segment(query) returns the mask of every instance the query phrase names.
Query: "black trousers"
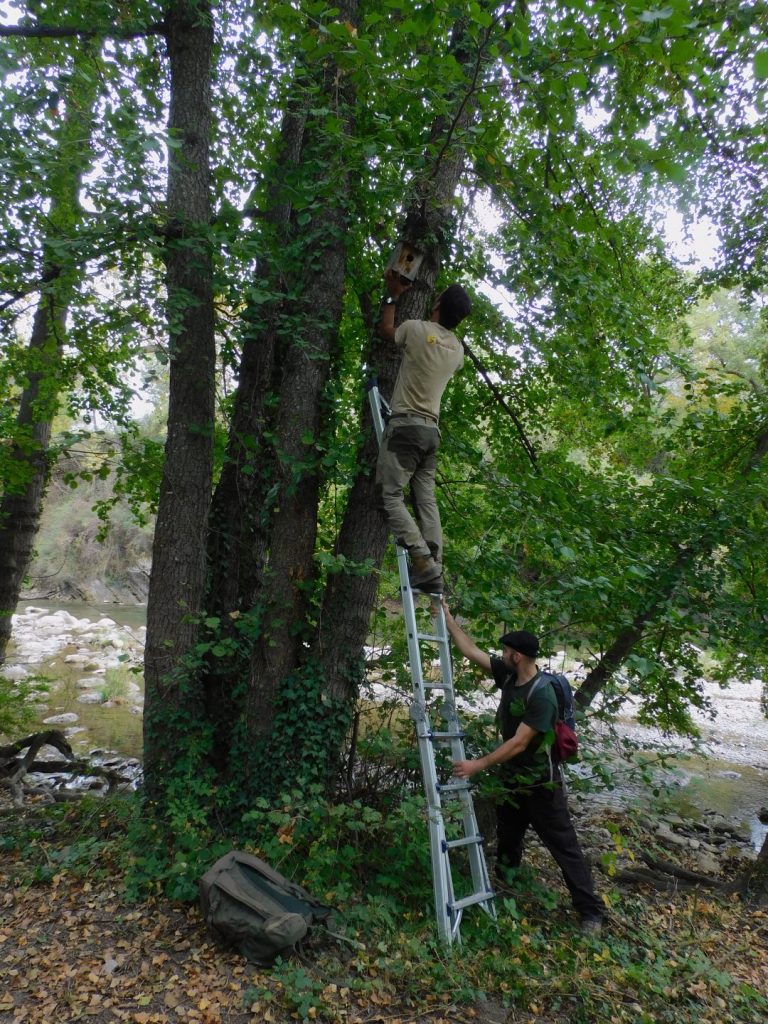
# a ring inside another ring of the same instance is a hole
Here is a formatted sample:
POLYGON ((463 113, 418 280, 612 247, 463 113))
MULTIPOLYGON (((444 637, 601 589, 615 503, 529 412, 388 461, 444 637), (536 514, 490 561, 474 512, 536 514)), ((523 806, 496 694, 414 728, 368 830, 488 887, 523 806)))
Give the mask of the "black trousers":
POLYGON ((559 771, 557 771, 554 785, 537 785, 517 788, 512 784, 508 786, 509 799, 497 805, 497 862, 501 868, 517 868, 522 861, 525 833, 530 825, 557 862, 571 896, 574 907, 582 917, 599 918, 603 913, 602 903, 595 896, 591 871, 580 847, 570 815, 559 771))

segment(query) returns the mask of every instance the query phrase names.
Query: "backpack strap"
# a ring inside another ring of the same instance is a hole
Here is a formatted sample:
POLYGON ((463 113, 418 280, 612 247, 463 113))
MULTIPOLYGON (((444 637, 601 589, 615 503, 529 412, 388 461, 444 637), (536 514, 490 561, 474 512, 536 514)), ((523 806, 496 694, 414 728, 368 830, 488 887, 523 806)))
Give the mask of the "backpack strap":
MULTIPOLYGON (((533 684, 526 697, 526 707, 536 691, 540 689, 543 684, 548 681, 550 677, 545 672, 539 671, 538 675, 533 684)), ((552 744, 546 750, 549 769, 549 782, 555 782, 555 767, 552 756, 552 744)))
POLYGON ((529 703, 531 698, 546 680, 546 674, 540 671, 526 697, 526 705, 529 703))

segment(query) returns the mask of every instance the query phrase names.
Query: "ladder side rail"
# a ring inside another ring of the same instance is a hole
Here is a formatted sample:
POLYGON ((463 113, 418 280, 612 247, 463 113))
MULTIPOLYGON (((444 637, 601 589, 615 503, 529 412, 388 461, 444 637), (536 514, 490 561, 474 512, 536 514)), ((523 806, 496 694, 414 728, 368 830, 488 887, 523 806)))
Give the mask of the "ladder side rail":
MULTIPOLYGON (((415 611, 408 573, 407 552, 397 545, 397 558, 407 635, 407 641, 414 699, 412 710, 419 744, 421 768, 427 805, 428 827, 434 898, 438 936, 442 942, 449 943, 454 939, 454 922, 448 909, 454 901, 453 885, 450 865, 444 853, 446 837, 439 793, 433 746, 428 734, 431 730, 425 704, 420 650, 417 633, 415 611)), ((381 396, 376 381, 371 381, 368 387, 368 395, 376 437, 380 446, 385 426, 385 414, 389 412, 389 406, 381 396)))
MULTIPOLYGON (((484 838, 481 833, 477 820, 473 795, 473 787, 470 783, 465 786, 459 784, 454 792, 450 792, 445 785, 438 787, 438 792, 448 794, 459 800, 459 811, 461 815, 463 834, 467 841, 457 845, 465 845, 472 882, 473 892, 485 895, 489 902, 494 896, 483 848, 484 838)), ((465 756, 463 738, 459 735, 440 742, 446 747, 450 747, 451 760, 463 760, 465 756)), ((482 908, 495 918, 495 908, 490 902, 482 908)))
POLYGON ((409 580, 406 550, 398 545, 397 549, 400 583, 413 692, 412 718, 416 728, 424 788, 426 800, 434 901, 438 936, 441 942, 450 943, 456 937, 455 916, 451 909, 455 901, 452 873, 446 845, 447 840, 438 783, 432 729, 427 709, 423 684, 423 673, 413 593, 409 580))
POLYGON ((452 703, 455 703, 454 697, 453 668, 451 656, 450 640, 442 602, 439 597, 434 597, 433 604, 437 610, 435 618, 435 632, 439 653, 441 676, 446 688, 446 697, 450 691, 452 703))
POLYGON ((452 873, 447 853, 447 839, 440 795, 438 790, 434 747, 430 737, 431 730, 425 707, 421 702, 412 704, 411 715, 416 727, 426 804, 434 905, 439 938, 443 941, 451 941, 453 923, 450 909, 455 901, 452 873))
MULTIPOLYGON (((446 702, 450 692, 449 713, 449 729, 453 727, 459 735, 451 745, 452 760, 464 760, 466 756, 462 732, 460 726, 456 704, 449 634, 442 603, 439 599, 433 603, 437 604, 436 634, 439 638, 439 650, 443 680, 450 683, 450 689, 446 688, 446 702)), ((467 851, 473 887, 476 892, 485 892, 492 895, 489 875, 482 845, 479 843, 467 851)), ((465 836, 480 836, 473 799, 471 791, 460 795, 464 832, 465 836)), ((495 907, 489 904, 488 912, 495 917, 495 907)))
POLYGON ((386 426, 386 418, 389 414, 390 410, 389 404, 386 401, 380 394, 376 380, 372 379, 367 385, 369 404, 371 410, 374 428, 378 444, 380 445, 383 433, 386 426))
MULTIPOLYGON (((472 890, 471 903, 456 901, 452 886, 453 878, 449 868, 449 876, 451 880, 451 896, 449 912, 452 918, 452 936, 457 935, 461 912, 464 906, 480 903, 482 909, 495 919, 494 893, 491 886, 480 832, 475 813, 471 786, 467 784, 465 788, 451 795, 458 797, 464 838, 451 846, 445 836, 445 819, 443 819, 444 856, 448 862, 451 848, 465 846, 472 884, 472 890)), ((433 734, 435 744, 444 749, 449 748, 452 761, 463 760, 465 756, 462 730, 455 703, 450 652, 450 639, 445 622, 444 612, 439 596, 431 599, 437 607, 437 626, 434 637, 420 634, 421 639, 437 645, 440 661, 443 689, 442 716, 446 726, 433 734)), ((444 787, 438 786, 435 778, 435 785, 439 796, 444 787)), ((432 751, 431 758, 433 764, 435 759, 432 751)))
MULTIPOLYGON (((443 708, 448 710, 448 731, 454 734, 450 741, 452 760, 464 759, 464 749, 455 704, 450 644, 443 608, 439 597, 432 598, 438 609, 435 636, 419 633, 413 591, 410 585, 407 551, 398 544, 396 548, 413 695, 411 714, 416 730, 426 799, 434 898, 438 936, 443 943, 461 942, 459 927, 464 907, 477 904, 495 919, 496 913, 481 841, 479 835, 470 786, 458 786, 456 793, 438 781, 436 761, 436 745, 444 741, 435 739, 430 720, 426 701, 421 648, 421 640, 437 644, 442 682, 434 688, 443 690, 443 708), (442 805, 441 789, 460 800, 465 840, 457 845, 467 846, 473 889, 471 896, 456 900, 451 863, 442 805)), ((367 384, 369 401, 375 433, 380 446, 390 408, 378 391, 377 381, 367 384)))
POLYGON ((461 941, 456 929, 457 922, 454 910, 455 898, 451 866, 445 845, 446 840, 443 815, 439 807, 427 807, 429 824, 430 854, 433 878, 433 894, 438 935, 441 942, 449 944, 455 939, 461 941))
POLYGON ((443 693, 443 708, 450 708, 450 716, 447 723, 452 760, 463 760, 465 755, 460 725, 455 707, 450 652, 450 640, 440 599, 436 596, 431 599, 438 605, 438 627, 434 635, 427 637, 418 631, 413 592, 409 582, 406 551, 398 546, 398 559, 414 699, 419 709, 417 727, 424 784, 428 807, 433 884, 439 937, 445 942, 460 941, 459 926, 464 905, 480 904, 482 909, 495 919, 494 894, 491 887, 469 785, 454 795, 459 797, 464 835, 472 841, 467 852, 473 891, 468 904, 456 900, 444 817, 436 767, 434 734, 427 711, 420 640, 427 640, 438 647, 443 693))

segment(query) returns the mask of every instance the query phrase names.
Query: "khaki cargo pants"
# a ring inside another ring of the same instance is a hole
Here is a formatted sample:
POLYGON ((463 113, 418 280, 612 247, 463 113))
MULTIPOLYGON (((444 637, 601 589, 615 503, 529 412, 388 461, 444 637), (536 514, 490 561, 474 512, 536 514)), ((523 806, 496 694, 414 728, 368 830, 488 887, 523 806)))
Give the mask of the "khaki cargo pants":
POLYGON ((430 418, 410 413, 392 415, 383 435, 377 463, 375 480, 376 502, 397 542, 412 554, 433 556, 438 563, 442 562, 442 536, 439 512, 435 496, 435 482, 440 433, 436 424, 430 418), (412 502, 419 526, 406 506, 404 492, 409 482, 412 502))

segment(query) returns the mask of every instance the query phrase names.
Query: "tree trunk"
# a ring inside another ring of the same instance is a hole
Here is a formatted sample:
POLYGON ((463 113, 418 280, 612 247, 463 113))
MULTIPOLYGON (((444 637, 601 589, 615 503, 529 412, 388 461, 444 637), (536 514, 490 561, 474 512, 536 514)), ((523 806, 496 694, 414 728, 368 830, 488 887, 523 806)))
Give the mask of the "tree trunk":
MULTIPOLYGON (((168 6, 166 18, 171 90, 168 133, 182 144, 169 152, 168 205, 169 226, 165 251, 170 355, 168 430, 153 549, 153 561, 148 601, 145 665, 146 700, 144 726, 146 796, 156 800, 170 782, 179 750, 190 749, 189 735, 196 735, 203 712, 202 690, 187 662, 197 640, 204 596, 205 572, 205 539, 212 484, 215 358, 212 264, 209 230, 212 215, 210 184, 209 145, 211 122, 211 67, 213 32, 209 4, 196 0, 178 0, 168 6)), ((194 765, 184 764, 181 771, 194 771, 194 765)))
MULTIPOLYGON (((260 578, 268 545, 268 531, 263 520, 263 510, 274 475, 272 454, 266 450, 265 432, 274 425, 269 403, 277 388, 275 356, 281 317, 284 313, 285 285, 278 268, 266 259, 259 266, 261 288, 270 292, 272 297, 264 303, 247 302, 243 318, 242 352, 237 372, 238 380, 223 467, 212 500, 207 548, 210 573, 207 595, 207 609, 215 615, 250 607, 260 578)), ((283 243, 290 225, 291 207, 289 186, 285 184, 300 162, 308 102, 304 94, 284 116, 281 127, 279 153, 270 174, 263 218, 259 222, 263 248, 277 248, 283 243)))
MULTIPOLYGON (((232 731, 242 712, 250 669, 250 644, 239 642, 244 623, 240 612, 254 607, 269 547, 268 495, 275 479, 275 454, 265 439, 274 427, 272 401, 278 386, 278 338, 285 299, 285 285, 277 268, 266 259, 260 267, 260 285, 272 293, 270 301, 246 305, 238 380, 223 467, 212 498, 207 543, 208 576, 206 608, 217 627, 212 633, 216 640, 232 642, 229 658, 206 655, 203 677, 207 716, 213 731, 212 765, 218 773, 225 773, 233 747, 232 731)), ((284 181, 299 164, 305 128, 307 100, 303 97, 283 118, 279 154, 271 174, 264 215, 259 225, 265 249, 278 246, 289 230, 291 207, 284 181)))
POLYGON ((317 445, 322 435, 322 399, 341 321, 347 255, 346 246, 349 176, 342 163, 335 163, 329 147, 339 148, 331 139, 320 140, 320 145, 306 145, 303 157, 309 167, 316 161, 327 161, 335 202, 326 197, 315 217, 301 230, 313 254, 309 279, 297 307, 300 335, 291 342, 283 364, 276 424, 276 513, 272 523, 269 563, 262 577, 261 601, 266 619, 263 640, 254 649, 251 665, 248 710, 248 732, 251 739, 269 735, 275 698, 282 680, 301 662, 311 595, 307 587, 316 576, 314 560, 322 469, 317 445))
MULTIPOLYGON (((396 311, 396 324, 410 318, 427 318, 440 265, 440 250, 450 231, 454 197, 463 173, 465 157, 462 135, 473 120, 475 110, 474 95, 480 76, 483 54, 466 44, 464 23, 455 27, 452 48, 456 59, 465 68, 466 80, 454 98, 455 118, 439 117, 435 122, 428 145, 425 173, 414 190, 406 211, 402 239, 415 245, 425 253, 414 284, 399 300, 396 311)), ((362 650, 367 638, 377 591, 377 577, 338 573, 330 576, 324 596, 316 639, 316 651, 330 701, 348 703, 355 701, 363 675, 362 650)), ((338 552, 355 565, 368 558, 380 565, 389 539, 383 519, 375 509, 374 471, 378 450, 367 402, 362 413, 366 439, 357 461, 359 471, 352 488, 338 540, 338 552)), ((399 367, 399 352, 373 335, 365 361, 374 368, 382 395, 391 396, 399 367)))
MULTIPOLYGON (((346 147, 354 98, 348 77, 327 56, 322 63, 298 68, 294 105, 282 123, 280 153, 270 181, 262 223, 263 241, 274 256, 260 268, 262 285, 271 291, 270 299, 246 310, 247 325, 225 466, 214 498, 210 526, 211 577, 208 608, 220 617, 216 635, 242 641, 224 658, 208 658, 205 674, 207 705, 215 727, 214 767, 221 772, 228 763, 237 775, 270 732, 278 688, 301 660, 312 581, 322 467, 317 445, 322 433, 322 398, 337 341, 345 282, 349 200, 349 157, 346 147), (232 743, 232 730, 244 710, 245 755, 232 743), (331 133, 325 124, 329 110, 341 125, 340 134, 331 133), (242 627, 249 616, 259 624, 245 632, 242 627), (297 213, 289 197, 296 196, 302 201, 297 213), (310 98, 317 112, 309 116, 310 98)), ((357 0, 348 0, 333 17, 353 26, 357 16, 357 0)))
POLYGON ((735 883, 735 887, 744 900, 764 905, 768 903, 768 835, 766 835, 756 860, 750 864, 747 869, 735 883))
MULTIPOLYGON (((90 143, 98 79, 90 66, 87 75, 80 74, 79 61, 72 74, 64 101, 64 115, 58 134, 59 159, 51 172, 47 192, 51 200, 48 214, 49 236, 43 247, 43 287, 35 314, 26 358, 27 370, 9 458, 11 469, 6 475, 0 509, 0 665, 4 661, 11 630, 12 618, 35 544, 50 467, 49 452, 52 422, 58 410, 63 385, 61 368, 67 316, 78 276, 51 251, 58 237, 69 238, 81 218, 79 195, 83 175, 91 163, 90 143)), ((91 46, 85 45, 82 50, 85 59, 92 61, 91 46)))

